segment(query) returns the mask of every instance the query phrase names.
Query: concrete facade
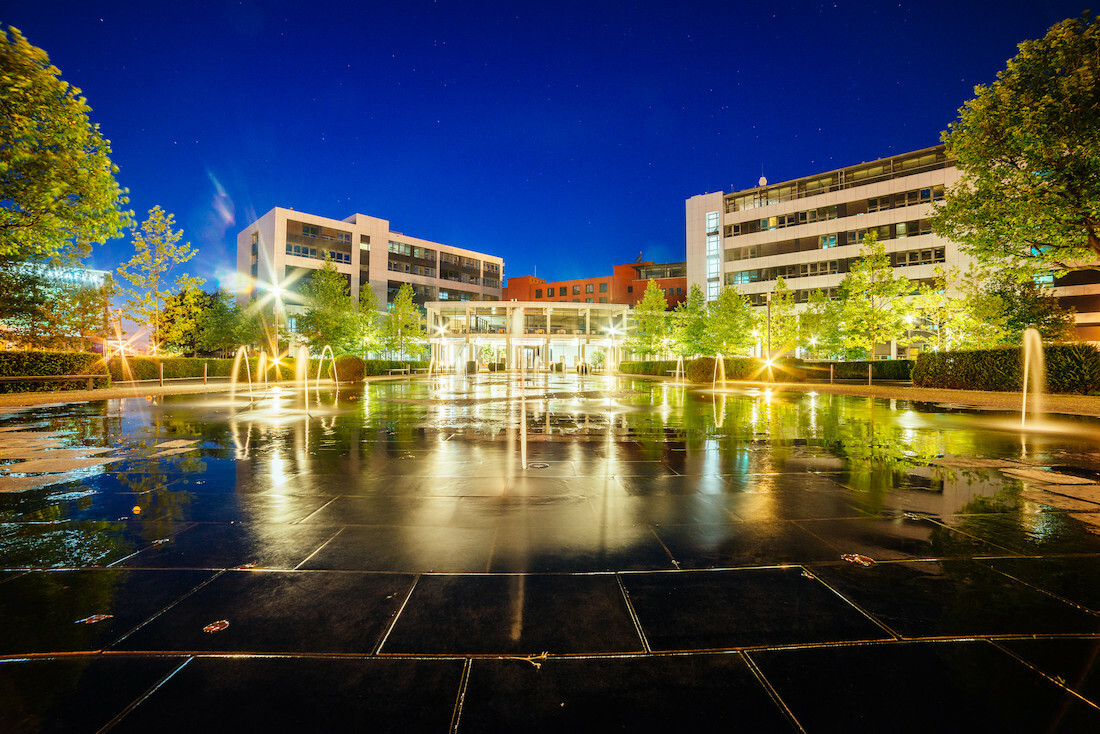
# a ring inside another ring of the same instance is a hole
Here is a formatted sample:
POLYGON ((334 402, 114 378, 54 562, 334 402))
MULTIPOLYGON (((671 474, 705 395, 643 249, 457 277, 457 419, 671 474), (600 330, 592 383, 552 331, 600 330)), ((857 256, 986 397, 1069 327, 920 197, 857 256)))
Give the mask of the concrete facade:
POLYGON ((380 305, 388 303, 402 283, 411 283, 418 303, 433 301, 497 301, 501 299, 504 262, 502 258, 462 248, 429 241, 392 231, 387 220, 356 213, 341 221, 290 209, 276 207, 243 229, 237 236, 237 271, 242 277, 237 299, 243 305, 261 293, 270 284, 281 284, 289 292, 284 298, 289 314, 301 310, 292 294, 312 272, 322 268, 327 252, 339 272, 347 277, 351 295, 357 303, 361 285, 370 284, 380 305))

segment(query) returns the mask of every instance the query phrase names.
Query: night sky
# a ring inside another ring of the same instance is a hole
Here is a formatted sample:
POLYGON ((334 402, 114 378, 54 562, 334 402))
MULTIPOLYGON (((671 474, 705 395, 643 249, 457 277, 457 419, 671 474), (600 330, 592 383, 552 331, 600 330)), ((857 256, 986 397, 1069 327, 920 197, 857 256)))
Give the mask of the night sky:
MULTIPOLYGON (((775 182, 933 145, 977 84, 991 82, 1024 39, 1041 37, 1051 24, 1082 11, 1088 4, 1057 1, 787 2, 423 2, 62 2, 5 0, 0 23, 17 27, 61 69, 62 77, 82 89, 107 139, 139 222, 156 203, 174 213, 188 240, 202 252, 187 269, 214 280, 233 272, 236 232, 276 205, 339 219, 357 212, 388 219, 396 232, 503 256, 506 277, 536 273, 547 280, 609 274, 611 265, 635 260, 674 261, 684 259, 684 199, 699 193, 753 187, 762 173, 775 182)), ((112 270, 133 252, 127 238, 94 249, 92 266, 112 270)))

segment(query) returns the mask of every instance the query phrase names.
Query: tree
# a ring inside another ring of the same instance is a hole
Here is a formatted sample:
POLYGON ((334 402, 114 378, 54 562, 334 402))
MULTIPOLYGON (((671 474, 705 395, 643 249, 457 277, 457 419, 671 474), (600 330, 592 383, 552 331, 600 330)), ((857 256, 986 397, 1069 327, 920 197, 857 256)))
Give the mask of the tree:
POLYGON ((306 339, 312 351, 318 354, 327 344, 336 353, 359 352, 362 320, 351 299, 348 289, 347 277, 338 271, 334 263, 326 257, 324 267, 313 272, 303 289, 307 304, 307 312, 298 319, 298 334, 306 339))
POLYGON ((818 289, 810 294, 806 308, 801 314, 799 319, 801 339, 808 347, 811 355, 815 358, 823 356, 827 358, 841 358, 845 356, 846 349, 843 337, 843 304, 838 300, 830 300, 824 292, 818 289))
POLYGON ((634 327, 626 337, 626 347, 634 353, 646 356, 661 354, 668 351, 670 334, 667 310, 668 305, 664 291, 660 288, 655 280, 649 279, 643 298, 636 305, 633 310, 634 327))
POLYGON ((172 214, 164 212, 159 205, 149 211, 147 218, 132 235, 135 252, 131 259, 119 267, 118 273, 134 287, 121 289, 126 296, 124 312, 140 327, 149 329, 153 349, 158 349, 163 338, 162 303, 172 295, 186 288, 200 286, 205 280, 182 273, 171 286, 167 284, 166 275, 170 269, 191 259, 198 251, 191 248, 190 243, 178 244, 183 234, 182 230, 173 232, 174 218, 172 214))
POLYGON ((162 343, 166 350, 177 353, 197 356, 202 336, 201 330, 204 313, 209 307, 210 294, 206 293, 196 285, 190 284, 165 299, 161 323, 162 343))
POLYGON ((798 345, 800 333, 799 324, 799 316, 796 310, 794 295, 786 285, 783 277, 778 277, 770 299, 770 316, 771 346, 773 354, 781 354, 791 351, 798 345))
POLYGON ((359 305, 360 321, 360 348, 364 357, 369 353, 378 351, 382 344, 382 329, 379 321, 381 314, 377 297, 373 289, 368 283, 364 283, 360 289, 359 305))
POLYGON ((119 171, 110 160, 111 147, 88 117, 90 110, 80 90, 59 79, 60 71, 51 64, 45 51, 29 44, 18 30, 10 27, 7 32, 0 30, 0 255, 51 256, 71 247, 75 256, 87 255, 91 243, 101 243, 120 234, 131 222, 130 213, 121 209, 129 201, 113 176, 119 171))
POLYGON ((684 357, 700 354, 708 354, 712 352, 710 348, 710 329, 706 298, 701 288, 697 285, 692 285, 686 299, 675 308, 677 318, 673 325, 672 338, 674 349, 679 356, 684 357))
POLYGON ((0 330, 6 340, 22 348, 35 349, 78 349, 87 347, 86 340, 104 338, 106 313, 114 283, 109 277, 102 283, 85 280, 78 270, 57 270, 41 259, 29 260, 0 257, 0 330))
POLYGON ((208 297, 208 305, 202 316, 200 327, 199 350, 209 353, 219 353, 225 356, 233 352, 236 347, 245 342, 240 341, 238 331, 244 315, 236 302, 235 296, 227 289, 223 288, 208 297))
POLYGON ((869 359, 874 359, 874 345, 898 340, 904 335, 906 306, 904 298, 914 289, 904 275, 895 274, 883 244, 879 242, 874 232, 869 232, 864 238, 859 260, 853 265, 840 286, 845 328, 843 340, 847 347, 864 351, 869 359))
POLYGON ((1074 339, 1075 314, 1073 310, 1063 308, 1054 296, 1047 292, 1032 280, 1019 281, 1007 273, 1001 272, 990 277, 981 293, 991 315, 1000 321, 1002 328, 1001 343, 1017 345, 1022 342, 1023 332, 1028 328, 1036 328, 1044 341, 1061 341, 1074 339))
POLYGON ((423 316, 419 308, 413 301, 414 292, 410 283, 403 283, 390 306, 382 331, 383 342, 386 348, 400 357, 420 350, 423 338, 423 316))
POLYGON ((1079 18, 1065 20, 1052 27, 1042 39, 1022 42, 1016 55, 992 84, 975 87, 976 96, 959 110, 959 117, 942 136, 949 156, 956 158, 964 180, 949 190, 932 220, 935 233, 958 242, 981 262, 1014 268, 1021 278, 1040 270, 1100 269, 1100 24, 1086 12, 1079 18))
POLYGON ((708 303, 708 311, 711 329, 711 338, 710 345, 715 353, 720 353, 726 356, 733 354, 747 354, 757 342, 758 317, 747 297, 742 294, 733 286, 726 286, 719 293, 716 299, 708 303))
POLYGON ((986 348, 1002 343, 1003 331, 1002 302, 998 299, 993 308, 981 287, 979 278, 974 271, 969 273, 962 289, 966 296, 951 295, 960 279, 957 268, 944 269, 937 266, 932 284, 921 283, 911 305, 918 338, 931 338, 931 342, 938 351, 963 348, 986 348))

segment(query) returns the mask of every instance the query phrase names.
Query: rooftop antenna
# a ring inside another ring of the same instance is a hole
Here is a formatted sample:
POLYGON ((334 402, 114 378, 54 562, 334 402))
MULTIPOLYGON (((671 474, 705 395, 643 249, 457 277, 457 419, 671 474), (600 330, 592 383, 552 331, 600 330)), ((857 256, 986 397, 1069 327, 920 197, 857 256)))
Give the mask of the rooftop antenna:
POLYGON ((767 180, 764 174, 764 167, 762 163, 761 168, 761 176, 758 181, 758 186, 762 187, 767 185, 767 180))

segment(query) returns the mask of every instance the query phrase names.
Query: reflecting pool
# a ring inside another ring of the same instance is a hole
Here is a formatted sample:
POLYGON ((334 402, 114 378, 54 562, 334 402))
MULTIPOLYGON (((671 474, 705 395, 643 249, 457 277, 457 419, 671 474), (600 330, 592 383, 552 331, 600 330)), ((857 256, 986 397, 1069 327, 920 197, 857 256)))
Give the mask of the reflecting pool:
MULTIPOLYGON (((382 380, 351 391, 269 389, 249 396, 220 393, 38 407, 0 416, 0 691, 0 724, 25 720, 144 731, 169 719, 186 728, 245 716, 229 694, 268 687, 242 724, 263 722, 283 683, 331 692, 318 700, 339 728, 368 715, 401 727, 417 715, 454 730, 576 725, 544 689, 576 690, 580 700, 621 701, 617 723, 673 710, 699 712, 698 725, 727 715, 709 685, 740 692, 738 716, 760 729, 811 723, 838 728, 836 699, 899 701, 884 682, 935 678, 968 709, 967 727, 1050 725, 1054 715, 1092 727, 1100 697, 1091 667, 1100 638, 1100 422, 1069 417, 1022 429, 1018 415, 910 401, 750 389, 718 390, 607 376, 489 374, 382 380), (883 671, 848 691, 839 672, 867 664, 883 671), (988 682, 988 707, 974 699, 972 670, 998 671, 988 682), (226 701, 198 711, 187 702, 220 686, 226 701), (383 692, 366 703, 346 687, 353 679, 383 692), (105 673, 120 682, 108 697, 96 683, 105 673)), ((915 728, 928 719, 912 706, 905 709, 915 728)))

